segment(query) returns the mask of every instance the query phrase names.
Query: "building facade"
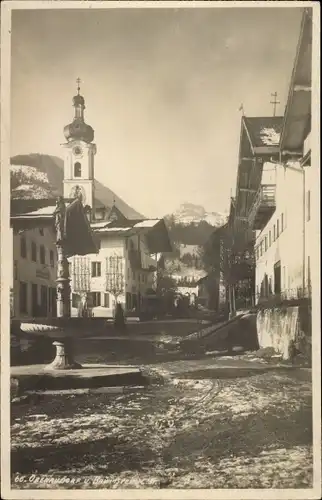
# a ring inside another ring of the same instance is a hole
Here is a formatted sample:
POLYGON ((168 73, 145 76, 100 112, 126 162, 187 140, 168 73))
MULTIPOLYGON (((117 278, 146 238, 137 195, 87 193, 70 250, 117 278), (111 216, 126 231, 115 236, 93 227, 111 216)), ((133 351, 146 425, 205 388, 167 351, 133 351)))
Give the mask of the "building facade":
POLYGON ((156 279, 157 263, 153 245, 150 241, 151 233, 160 233, 167 245, 167 233, 162 220, 156 220, 137 222, 129 221, 127 227, 118 227, 115 219, 112 223, 107 221, 103 223, 92 223, 92 228, 99 242, 99 253, 81 257, 75 256, 71 260, 72 311, 72 315, 78 315, 80 302, 84 296, 92 315, 99 317, 112 317, 117 301, 121 304, 125 312, 139 311, 145 296, 152 290, 156 289, 156 279), (151 224, 147 227, 147 222, 151 224))
MULTIPOLYGON (((126 226, 123 217, 120 223, 112 216, 112 221, 94 222, 90 225, 99 243, 99 253, 80 257, 75 256, 71 259, 72 293, 72 315, 78 315, 80 303, 83 296, 92 314, 97 317, 112 317, 114 313, 116 302, 121 304, 125 312, 139 312, 143 301, 150 291, 156 289, 157 257, 157 251, 168 251, 171 246, 168 238, 168 234, 163 220, 127 221, 126 226)), ((112 214, 119 211, 113 206, 112 214)))
POLYGON ((11 241, 13 258, 12 265, 12 282, 11 286, 12 296, 11 314, 15 317, 23 319, 35 317, 56 317, 56 290, 57 262, 54 231, 48 228, 36 228, 21 232, 17 232, 11 229, 11 241))
POLYGON ((310 140, 311 126, 311 76, 312 54, 312 15, 309 9, 304 9, 298 44, 280 140, 280 153, 278 161, 264 163, 261 183, 251 210, 251 219, 253 226, 257 231, 256 248, 256 289, 258 301, 273 295, 281 295, 288 299, 307 297, 311 295, 311 262, 314 245, 314 234, 311 205, 312 195, 315 191, 316 178, 315 169, 312 169, 310 140))
POLYGON ((266 163, 264 166, 263 179, 265 178, 265 168, 274 173, 270 184, 262 183, 261 187, 262 199, 253 209, 256 214, 256 227, 260 228, 260 210, 264 211, 264 204, 270 200, 269 210, 272 214, 268 222, 263 224, 263 228, 258 231, 255 250, 256 260, 256 290, 257 300, 273 294, 277 295, 281 294, 292 297, 297 295, 306 285, 303 272, 305 249, 304 251, 305 225, 305 214, 304 172, 300 165, 296 163, 286 165, 266 163))

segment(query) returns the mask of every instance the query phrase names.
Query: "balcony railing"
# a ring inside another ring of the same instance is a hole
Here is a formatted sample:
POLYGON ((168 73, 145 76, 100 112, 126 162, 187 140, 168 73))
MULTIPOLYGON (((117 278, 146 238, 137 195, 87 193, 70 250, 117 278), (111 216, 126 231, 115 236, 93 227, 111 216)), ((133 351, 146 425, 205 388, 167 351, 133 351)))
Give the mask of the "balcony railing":
POLYGON ((271 217, 275 210, 276 206, 276 184, 264 184, 266 185, 261 185, 256 194, 251 208, 249 217, 251 225, 254 230, 259 230, 263 229, 271 217))

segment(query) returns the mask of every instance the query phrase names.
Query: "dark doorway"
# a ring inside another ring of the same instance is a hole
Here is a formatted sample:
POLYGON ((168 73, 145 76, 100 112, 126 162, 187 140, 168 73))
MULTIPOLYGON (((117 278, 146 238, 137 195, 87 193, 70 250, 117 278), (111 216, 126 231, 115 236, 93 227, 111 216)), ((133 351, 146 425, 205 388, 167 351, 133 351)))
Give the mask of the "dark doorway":
POLYGON ((281 263, 279 260, 274 266, 274 293, 276 294, 280 294, 281 292, 281 263))
POLYGON ((56 317, 57 315, 57 302, 56 289, 57 288, 53 287, 49 290, 51 290, 50 303, 51 301, 51 313, 52 317, 56 317))
POLYGON ((39 315, 38 296, 38 285, 36 284, 32 284, 32 315, 33 317, 37 317, 39 315))
POLYGON ((269 294, 269 286, 268 277, 266 273, 264 276, 264 297, 267 298, 269 294))
POLYGON ((46 317, 48 312, 48 305, 47 307, 48 301, 48 289, 46 286, 42 285, 41 286, 41 300, 40 304, 41 312, 41 317, 46 317))

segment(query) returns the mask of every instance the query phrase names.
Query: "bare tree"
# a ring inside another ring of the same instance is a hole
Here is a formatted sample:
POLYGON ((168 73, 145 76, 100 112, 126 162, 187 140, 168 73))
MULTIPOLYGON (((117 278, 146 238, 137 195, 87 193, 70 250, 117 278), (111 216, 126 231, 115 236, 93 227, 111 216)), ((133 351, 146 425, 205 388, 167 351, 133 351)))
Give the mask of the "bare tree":
POLYGON ((91 287, 91 278, 90 259, 85 256, 74 256, 71 261, 70 265, 71 269, 70 275, 72 276, 72 289, 74 293, 78 294, 80 298, 80 302, 78 308, 78 316, 91 316, 91 304, 89 298, 91 287))
POLYGON ((116 302, 120 295, 124 294, 125 290, 124 264, 123 256, 113 255, 106 258, 106 272, 105 279, 106 277, 105 287, 106 291, 112 294, 116 302))

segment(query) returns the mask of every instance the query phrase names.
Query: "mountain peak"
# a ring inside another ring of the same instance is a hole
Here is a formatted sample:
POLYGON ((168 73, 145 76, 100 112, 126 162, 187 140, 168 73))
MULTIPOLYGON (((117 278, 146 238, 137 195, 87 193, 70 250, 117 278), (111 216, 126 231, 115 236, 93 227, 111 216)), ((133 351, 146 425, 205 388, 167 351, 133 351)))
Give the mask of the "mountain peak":
POLYGON ((197 224, 203 221, 206 222, 212 226, 218 227, 226 223, 227 217, 226 213, 216 212, 209 212, 201 205, 194 204, 190 202, 183 202, 180 206, 172 215, 176 223, 183 224, 181 225, 197 224))

